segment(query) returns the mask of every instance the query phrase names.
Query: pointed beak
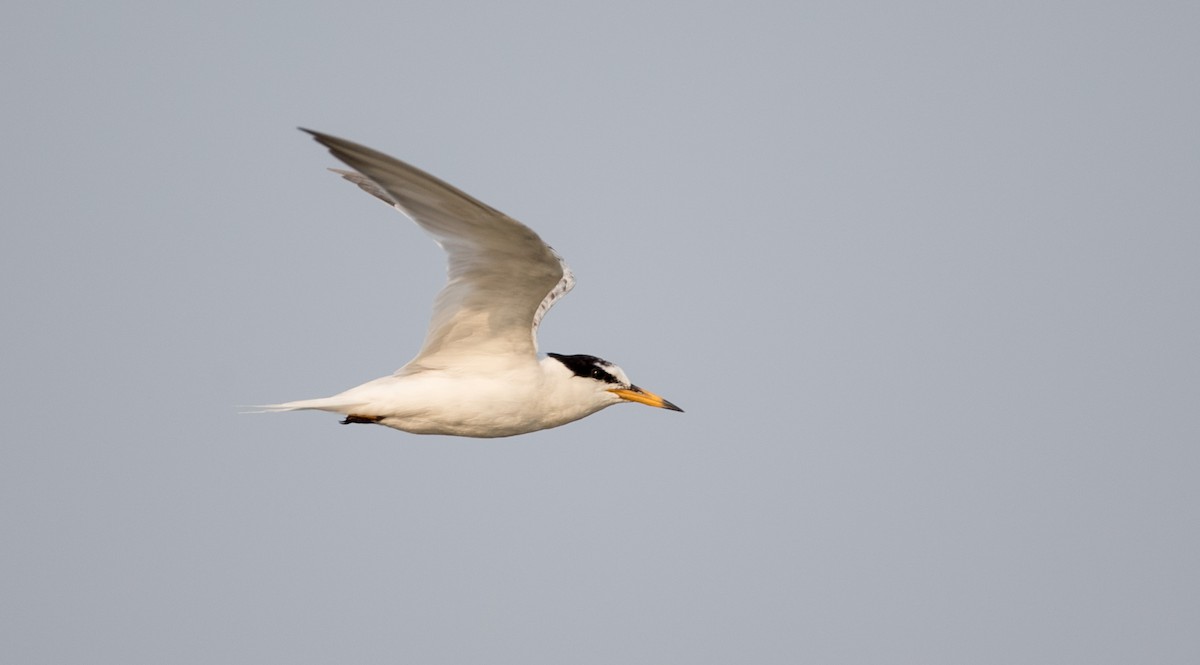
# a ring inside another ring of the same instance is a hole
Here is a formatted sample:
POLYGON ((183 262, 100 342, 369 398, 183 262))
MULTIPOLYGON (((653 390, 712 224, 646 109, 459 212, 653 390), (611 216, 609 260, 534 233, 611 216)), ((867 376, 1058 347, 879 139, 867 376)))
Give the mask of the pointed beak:
POLYGON ((666 409, 683 413, 683 409, 655 394, 641 389, 636 386, 631 386, 627 389, 614 389, 608 390, 624 400, 643 404, 654 407, 666 409))

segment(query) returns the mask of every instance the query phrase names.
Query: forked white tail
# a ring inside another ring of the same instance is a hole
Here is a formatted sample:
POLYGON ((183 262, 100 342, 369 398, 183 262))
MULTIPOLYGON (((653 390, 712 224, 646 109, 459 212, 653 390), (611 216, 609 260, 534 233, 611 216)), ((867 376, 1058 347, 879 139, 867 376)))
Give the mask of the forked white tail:
POLYGON ((257 405, 250 407, 259 410, 244 413, 270 413, 303 410, 318 410, 343 414, 347 414, 356 407, 367 404, 360 401, 350 401, 334 397, 305 400, 301 400, 269 405, 257 405))

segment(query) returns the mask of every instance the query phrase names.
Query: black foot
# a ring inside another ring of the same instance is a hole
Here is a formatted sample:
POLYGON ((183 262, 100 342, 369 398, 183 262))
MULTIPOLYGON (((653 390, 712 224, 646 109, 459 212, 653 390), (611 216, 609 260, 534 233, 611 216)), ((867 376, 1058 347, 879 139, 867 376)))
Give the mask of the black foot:
POLYGON ((369 416, 347 415, 345 419, 339 422, 344 425, 353 424, 376 424, 383 419, 381 416, 369 416))

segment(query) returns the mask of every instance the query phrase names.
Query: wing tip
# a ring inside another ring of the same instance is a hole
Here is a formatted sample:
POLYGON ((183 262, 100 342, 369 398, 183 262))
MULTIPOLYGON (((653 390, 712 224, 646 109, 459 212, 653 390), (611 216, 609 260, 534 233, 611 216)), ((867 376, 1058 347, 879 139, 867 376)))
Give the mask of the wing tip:
POLYGON ((297 129, 308 134, 316 141, 326 147, 331 149, 334 147, 333 142, 337 140, 335 137, 318 131, 306 128, 298 125, 297 129))

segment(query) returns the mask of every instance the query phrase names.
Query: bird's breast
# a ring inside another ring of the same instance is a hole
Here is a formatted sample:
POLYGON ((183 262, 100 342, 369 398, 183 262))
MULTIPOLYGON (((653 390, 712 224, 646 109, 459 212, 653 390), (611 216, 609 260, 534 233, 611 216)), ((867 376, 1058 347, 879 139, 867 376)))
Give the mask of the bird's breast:
POLYGON ((560 396, 538 367, 528 370, 513 370, 482 375, 471 375, 450 371, 428 371, 365 385, 371 387, 362 397, 368 402, 363 415, 379 416, 381 424, 412 433, 453 435, 486 438, 510 436, 561 425, 589 414, 561 403, 560 396))

